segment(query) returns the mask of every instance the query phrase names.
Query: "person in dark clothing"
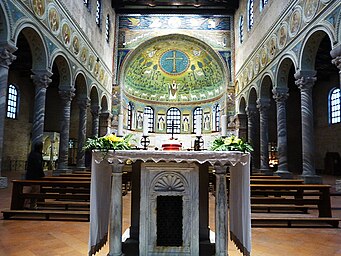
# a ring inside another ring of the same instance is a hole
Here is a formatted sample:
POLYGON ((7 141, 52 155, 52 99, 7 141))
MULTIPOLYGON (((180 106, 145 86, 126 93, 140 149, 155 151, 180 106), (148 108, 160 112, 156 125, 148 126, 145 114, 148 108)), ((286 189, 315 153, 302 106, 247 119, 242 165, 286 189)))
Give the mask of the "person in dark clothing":
MULTIPOLYGON (((43 144, 42 142, 37 142, 34 146, 28 157, 27 165, 26 178, 28 180, 35 180, 40 179, 45 176, 43 169, 43 158, 42 154, 43 144)), ((37 200, 33 198, 31 199, 26 199, 24 204, 24 208, 35 209, 37 208, 37 200)), ((40 186, 38 185, 31 185, 26 192, 27 193, 39 193, 40 191, 40 186)))

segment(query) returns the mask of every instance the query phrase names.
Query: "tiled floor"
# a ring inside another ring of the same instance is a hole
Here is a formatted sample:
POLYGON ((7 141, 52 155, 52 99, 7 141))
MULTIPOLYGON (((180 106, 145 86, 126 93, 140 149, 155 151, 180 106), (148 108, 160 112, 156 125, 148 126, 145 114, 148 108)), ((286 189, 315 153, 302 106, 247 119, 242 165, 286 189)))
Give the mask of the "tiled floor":
MULTIPOLYGON (((1 216, 0 223, 0 256, 83 256, 87 255, 88 247, 87 243, 88 241, 89 222, 36 221, 16 220, 3 220, 1 216)), ((252 228, 252 256, 341 256, 341 228, 318 228, 252 228)), ((11 186, 10 188, 0 190, 0 210, 10 207, 11 186)), ((129 226, 130 198, 129 193, 124 199, 124 217, 123 228, 125 229, 129 226)), ((332 197, 333 216, 341 217, 341 196, 332 197)), ((241 255, 232 242, 229 242, 229 255, 234 256, 241 255)), ((20 177, 20 172, 7 173, 2 174, 10 179, 20 177)), ((335 177, 324 177, 324 183, 335 184, 335 177)), ((107 245, 96 255, 101 256, 107 255, 108 251, 107 245)), ((210 211, 214 211, 214 197, 210 197, 210 211)), ((210 222, 212 230, 214 230, 214 225, 213 214, 211 214, 210 222)))

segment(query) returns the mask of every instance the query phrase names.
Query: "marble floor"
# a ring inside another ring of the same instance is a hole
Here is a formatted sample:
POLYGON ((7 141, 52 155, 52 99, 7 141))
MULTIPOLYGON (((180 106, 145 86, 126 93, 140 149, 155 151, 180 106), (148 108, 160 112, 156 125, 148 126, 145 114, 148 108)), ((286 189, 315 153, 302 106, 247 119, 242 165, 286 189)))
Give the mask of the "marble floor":
MULTIPOLYGON (((38 221, 16 220, 3 220, 1 214, 0 221, 0 256, 83 256, 88 255, 88 243, 89 222, 62 221, 38 221)), ((341 256, 341 228, 312 227, 310 228, 292 228, 275 227, 271 228, 252 228, 252 256, 341 256)), ((10 207, 11 186, 5 189, 0 189, 0 210, 10 207)), ((124 215, 123 230, 129 227, 130 209, 130 194, 123 197, 124 205, 123 213, 124 215)), ((333 217, 341 217, 341 196, 332 196, 333 217)), ((237 256, 242 255, 237 249, 233 243, 229 242, 229 256, 237 256)), ((21 176, 21 172, 3 172, 3 176, 7 176, 10 180, 21 176)), ((324 177, 324 183, 335 185, 335 179, 341 180, 341 177, 329 177, 324 177)), ((107 255, 108 251, 108 245, 107 245, 95 256, 102 256, 107 255)), ((210 195, 210 212, 214 212, 214 197, 210 195)), ((210 214, 210 226, 214 231, 214 225, 213 214, 210 214)))

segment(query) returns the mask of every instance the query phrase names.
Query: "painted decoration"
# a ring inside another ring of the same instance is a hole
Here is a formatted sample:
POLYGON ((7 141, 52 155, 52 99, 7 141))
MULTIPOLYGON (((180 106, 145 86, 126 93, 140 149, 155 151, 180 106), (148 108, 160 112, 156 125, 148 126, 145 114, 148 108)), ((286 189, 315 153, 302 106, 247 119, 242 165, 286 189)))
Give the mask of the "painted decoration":
POLYGON ((318 6, 318 0, 307 0, 305 1, 304 10, 304 15, 306 19, 307 20, 311 20, 314 16, 317 10, 318 6))
POLYGON ((190 119, 189 115, 183 115, 182 122, 182 128, 183 132, 188 132, 190 131, 189 126, 189 117, 190 119))
POLYGON ((90 55, 88 64, 88 68, 90 72, 92 71, 94 67, 95 59, 93 55, 90 55))
POLYGON ((85 47, 83 47, 81 51, 80 58, 82 63, 86 63, 88 56, 88 49, 85 47))
POLYGON ((292 36, 296 35, 299 30, 301 23, 301 13, 299 9, 296 9, 292 14, 290 18, 290 33, 292 36))
POLYGON ((59 29, 60 25, 60 16, 56 9, 52 7, 52 8, 49 9, 48 20, 49 18, 49 24, 50 28, 53 33, 57 33, 59 29))
POLYGON ((71 31, 69 25, 66 23, 64 23, 62 27, 62 39, 64 44, 68 46, 70 45, 71 31))
POLYGON ((261 51, 261 66, 264 67, 267 63, 268 59, 267 54, 267 49, 268 48, 264 47, 263 48, 261 51))
POLYGON ((163 131, 165 130, 166 126, 165 117, 166 119, 165 115, 160 115, 159 113, 157 121, 158 122, 157 124, 158 130, 163 131))
POLYGON ((41 17, 44 15, 45 11, 45 0, 33 0, 32 3, 34 13, 38 16, 41 17))
POLYGON ((139 48, 125 60, 124 64, 127 68, 125 69, 122 83, 126 94, 136 97, 142 100, 149 100, 157 102, 177 102, 182 103, 212 99, 222 95, 224 91, 225 81, 225 77, 221 60, 212 49, 193 38, 181 35, 169 35, 154 39, 139 48))
POLYGON ((277 50, 277 48, 276 37, 272 37, 270 40, 269 45, 269 56, 271 60, 275 55, 277 50))
POLYGON ((78 55, 78 54, 80 50, 80 45, 79 40, 77 36, 74 36, 73 38, 72 45, 72 49, 74 54, 77 55, 78 55))
POLYGON ((286 24, 282 24, 279 30, 278 35, 279 41, 278 39, 278 44, 279 48, 283 48, 285 45, 287 41, 287 28, 286 24))
POLYGON ((260 67, 260 58, 258 54, 257 54, 254 60, 254 74, 257 75, 259 71, 260 67))

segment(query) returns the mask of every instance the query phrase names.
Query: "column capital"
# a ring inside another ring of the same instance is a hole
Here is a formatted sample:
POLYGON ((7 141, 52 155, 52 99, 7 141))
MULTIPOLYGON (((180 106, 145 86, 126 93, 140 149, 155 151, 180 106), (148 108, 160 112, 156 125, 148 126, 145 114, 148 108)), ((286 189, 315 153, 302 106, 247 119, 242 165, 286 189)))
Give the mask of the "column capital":
POLYGON ((256 107, 252 106, 247 106, 249 107, 246 107, 245 111, 248 117, 248 118, 252 118, 256 116, 257 115, 257 111, 256 107))
POLYGON ((341 72, 341 56, 338 56, 331 60, 332 64, 334 64, 341 72))
POLYGON ((78 98, 77 101, 77 103, 80 109, 85 109, 89 106, 90 100, 89 98, 78 98))
POLYGON ((93 116, 98 116, 99 114, 100 109, 101 109, 99 105, 91 105, 91 112, 93 116))
POLYGON ((262 112, 263 111, 267 111, 270 107, 270 99, 259 98, 256 103, 257 103, 257 108, 260 109, 258 110, 262 112))
POLYGON ((39 87, 43 88, 47 88, 48 86, 52 81, 52 79, 50 79, 50 77, 52 74, 52 73, 46 70, 44 71, 31 71, 35 74, 31 75, 31 79, 32 79, 34 84, 39 87))
POLYGON ((309 90, 314 86, 316 79, 317 81, 316 74, 317 72, 313 70, 307 70, 309 71, 302 70, 295 72, 294 76, 296 80, 295 83, 301 91, 308 90, 309 90))
POLYGON ((6 48, 0 48, 0 66, 7 68, 11 65, 14 60, 16 60, 17 57, 16 56, 12 54, 10 50, 6 48))
POLYGON ((75 95, 75 89, 72 87, 67 89, 61 90, 60 89, 59 94, 62 100, 69 101, 73 100, 72 99, 75 95))
POLYGON ((286 89, 273 88, 272 91, 274 100, 277 102, 285 102, 287 99, 289 95, 287 87, 286 89))
POLYGON ((220 175, 225 175, 227 172, 227 166, 218 164, 215 164, 214 166, 215 170, 215 174, 220 175))

